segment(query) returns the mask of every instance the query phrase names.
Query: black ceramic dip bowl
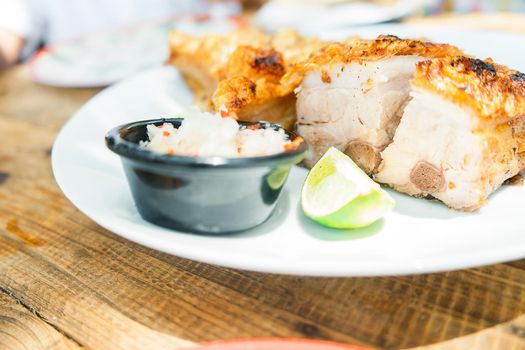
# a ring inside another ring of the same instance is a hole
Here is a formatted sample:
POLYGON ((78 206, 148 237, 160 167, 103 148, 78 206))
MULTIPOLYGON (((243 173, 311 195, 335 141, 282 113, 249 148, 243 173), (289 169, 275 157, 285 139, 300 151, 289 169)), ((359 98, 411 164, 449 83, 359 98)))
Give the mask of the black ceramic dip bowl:
MULTIPOLYGON (((134 200, 140 214, 144 219, 158 225, 182 231, 215 234, 235 232, 245 230, 261 224, 272 214, 291 167, 303 159, 308 148, 303 141, 296 150, 268 156, 228 158, 220 157, 201 157, 179 156, 156 153, 139 146, 139 142, 148 140, 146 125, 160 125, 171 122, 177 129, 183 120, 179 118, 139 121, 119 126, 109 131, 106 136, 106 146, 120 156, 134 200)), ((261 128, 282 128, 277 125, 266 123, 240 123, 240 125, 250 125, 259 124, 261 128)), ((299 136, 287 131, 290 141, 299 136)))

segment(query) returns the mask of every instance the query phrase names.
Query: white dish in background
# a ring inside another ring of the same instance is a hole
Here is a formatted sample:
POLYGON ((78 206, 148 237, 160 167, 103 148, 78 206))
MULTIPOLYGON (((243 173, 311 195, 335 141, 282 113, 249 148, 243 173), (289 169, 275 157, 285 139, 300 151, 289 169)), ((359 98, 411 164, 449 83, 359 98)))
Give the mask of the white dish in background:
POLYGON ((194 34, 200 34, 210 32, 228 32, 237 27, 239 21, 226 19, 222 20, 202 19, 194 19, 190 17, 172 21, 156 23, 146 23, 120 30, 93 34, 85 38, 46 47, 40 50, 30 62, 31 72, 34 81, 47 85, 61 87, 100 87, 109 85, 149 68, 159 65, 166 61, 169 51, 167 44, 169 33, 174 28, 194 34))
MULTIPOLYGON (((193 102, 192 95, 175 68, 158 67, 107 89, 91 100, 73 116, 60 133, 53 148, 52 162, 56 180, 68 198, 83 212, 103 227, 137 243, 178 256, 229 267, 265 272, 325 276, 362 276, 406 274, 450 270, 506 261, 525 257, 525 224, 522 204, 525 199, 525 186, 505 186, 490 197, 488 204, 475 213, 454 212, 437 202, 414 198, 389 190, 397 203, 396 208, 381 221, 368 228, 354 231, 341 231, 326 229, 309 220, 303 215, 299 205, 300 190, 307 173, 305 169, 295 168, 291 174, 276 211, 269 221, 257 228, 241 234, 217 237, 188 234, 159 227, 142 220, 134 206, 118 156, 111 153, 104 145, 104 134, 112 127, 130 121, 174 115, 193 102)), ((436 41, 449 42, 463 48, 466 52, 484 57, 489 56, 514 68, 525 70, 523 36, 491 32, 427 29, 419 27, 382 26, 358 29, 359 34, 369 38, 383 32, 402 36, 424 36, 436 41)), ((336 38, 352 33, 333 32, 322 36, 336 38)))
POLYGON ((322 0, 272 0, 265 4, 254 16, 254 23, 258 26, 272 32, 284 27, 291 27, 304 34, 316 35, 325 30, 345 28, 351 26, 358 26, 369 25, 398 20, 418 12, 422 12, 424 5, 428 5, 429 0, 400 0, 382 3, 366 1, 354 1, 334 0, 330 1, 322 0))

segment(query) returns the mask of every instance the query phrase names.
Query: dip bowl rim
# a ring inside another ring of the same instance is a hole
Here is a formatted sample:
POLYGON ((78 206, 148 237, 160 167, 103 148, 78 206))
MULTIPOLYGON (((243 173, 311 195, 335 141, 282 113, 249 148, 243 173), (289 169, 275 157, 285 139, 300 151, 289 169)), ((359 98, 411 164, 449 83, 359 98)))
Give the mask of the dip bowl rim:
MULTIPOLYGON (((304 140, 299 145, 296 149, 288 152, 283 151, 279 153, 263 156, 247 157, 223 157, 219 156, 205 157, 199 157, 163 154, 148 150, 142 147, 137 143, 125 139, 126 134, 137 128, 145 127, 150 124, 161 125, 164 123, 171 123, 178 128, 184 119, 180 117, 174 117, 170 118, 161 118, 140 120, 119 125, 108 131, 105 136, 105 142, 107 147, 112 151, 122 157, 137 161, 158 165, 200 167, 234 168, 268 166, 281 164, 298 163, 305 155, 308 150, 308 146, 304 140)), ((252 122, 244 121, 237 121, 241 126, 260 125, 265 128, 272 128, 276 130, 282 129, 289 138, 292 141, 299 137, 296 133, 285 130, 282 126, 264 121, 256 121, 252 122)))

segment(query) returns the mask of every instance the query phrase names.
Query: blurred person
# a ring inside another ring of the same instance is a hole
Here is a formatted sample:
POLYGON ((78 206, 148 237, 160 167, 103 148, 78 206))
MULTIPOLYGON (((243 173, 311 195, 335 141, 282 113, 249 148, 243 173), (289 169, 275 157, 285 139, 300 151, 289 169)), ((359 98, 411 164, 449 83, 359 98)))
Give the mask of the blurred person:
POLYGON ((0 0, 0 69, 8 67, 20 60, 24 60, 32 56, 39 47, 44 44, 48 45, 70 40, 81 38, 90 33, 117 29, 142 22, 166 20, 177 16, 206 14, 208 10, 208 3, 204 0, 0 0))

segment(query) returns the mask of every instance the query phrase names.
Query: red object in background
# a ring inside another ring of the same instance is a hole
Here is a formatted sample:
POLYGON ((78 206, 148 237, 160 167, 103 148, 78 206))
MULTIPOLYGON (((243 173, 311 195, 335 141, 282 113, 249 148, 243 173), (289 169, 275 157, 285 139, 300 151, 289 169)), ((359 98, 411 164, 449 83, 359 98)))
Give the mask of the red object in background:
POLYGON ((232 340, 216 341, 204 344, 202 346, 195 348, 191 348, 194 350, 370 350, 372 349, 359 346, 323 341, 318 340, 296 339, 279 339, 248 339, 232 340))

